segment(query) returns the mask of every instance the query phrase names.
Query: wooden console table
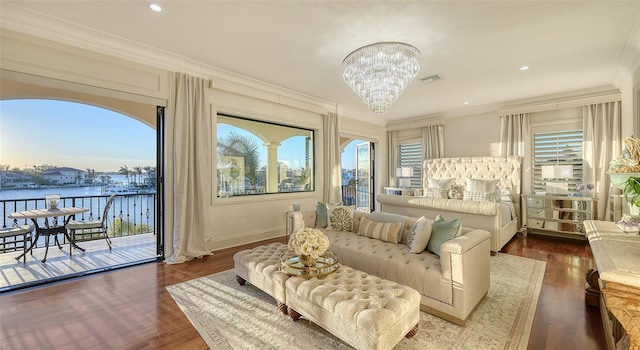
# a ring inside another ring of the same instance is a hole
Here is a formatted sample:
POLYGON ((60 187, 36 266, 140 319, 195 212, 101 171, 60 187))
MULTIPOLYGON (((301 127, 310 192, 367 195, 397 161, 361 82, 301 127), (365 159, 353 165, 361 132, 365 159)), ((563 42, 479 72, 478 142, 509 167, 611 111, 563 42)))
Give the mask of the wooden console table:
POLYGON ((607 314, 607 309, 623 327, 629 338, 629 349, 640 350, 640 236, 622 232, 614 222, 586 220, 584 224, 586 236, 589 241, 599 274, 599 284, 601 295, 601 310, 607 343, 609 349, 614 349, 618 339, 611 335, 611 320, 607 314), (606 309, 602 311, 602 305, 606 309))

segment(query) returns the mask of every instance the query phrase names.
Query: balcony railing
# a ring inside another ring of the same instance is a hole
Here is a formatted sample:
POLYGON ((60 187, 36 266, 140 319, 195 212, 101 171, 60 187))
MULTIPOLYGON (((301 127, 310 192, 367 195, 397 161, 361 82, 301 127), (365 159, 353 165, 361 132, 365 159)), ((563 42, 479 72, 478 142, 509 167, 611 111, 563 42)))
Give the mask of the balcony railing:
MULTIPOLYGON (((156 197, 155 193, 147 194, 125 194, 116 196, 114 202, 109 210, 107 223, 110 236, 114 237, 127 236, 146 233, 155 232, 155 219, 156 197)), ((7 217, 12 213, 27 210, 42 209, 46 208, 45 198, 30 198, 28 199, 10 199, 0 200, 1 227, 3 228, 26 224, 31 224, 31 220, 18 220, 7 217)), ((101 220, 108 195, 101 195, 97 196, 83 196, 61 197, 59 206, 64 207, 80 207, 89 208, 88 212, 76 215, 75 220, 101 220)), ((44 226, 44 219, 38 219, 38 226, 44 226)), ((36 242, 39 247, 44 242, 36 242)))
POLYGON ((355 185, 349 186, 351 185, 344 186, 343 184, 342 189, 342 198, 344 205, 355 205, 356 200, 357 190, 355 185))

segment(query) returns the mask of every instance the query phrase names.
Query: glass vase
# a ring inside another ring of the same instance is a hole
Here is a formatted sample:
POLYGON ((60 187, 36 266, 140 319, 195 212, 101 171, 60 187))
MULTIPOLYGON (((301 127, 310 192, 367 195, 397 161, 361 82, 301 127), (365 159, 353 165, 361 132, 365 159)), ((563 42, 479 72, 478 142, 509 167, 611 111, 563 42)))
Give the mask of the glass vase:
POLYGON ((313 258, 309 255, 300 255, 300 262, 306 267, 314 267, 316 263, 316 259, 313 258))

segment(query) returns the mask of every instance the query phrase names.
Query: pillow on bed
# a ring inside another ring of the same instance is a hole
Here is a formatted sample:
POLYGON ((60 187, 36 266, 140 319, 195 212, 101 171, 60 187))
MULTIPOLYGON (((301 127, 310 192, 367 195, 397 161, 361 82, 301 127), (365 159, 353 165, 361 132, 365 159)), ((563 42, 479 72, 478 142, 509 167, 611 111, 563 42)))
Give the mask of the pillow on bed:
POLYGON ((463 199, 463 194, 465 186, 461 185, 454 184, 451 189, 451 190, 448 191, 448 198, 451 199, 463 199))
POLYGON ((428 188, 424 189, 424 191, 423 196, 429 198, 442 198, 447 199, 448 197, 448 189, 446 188, 437 188, 433 187, 435 188, 428 188))
POLYGON ((388 242, 393 243, 398 243, 401 230, 403 224, 398 222, 394 223, 386 223, 374 221, 363 217, 361 220, 358 233, 356 234, 363 236, 388 242))
POLYGON ((450 178, 446 179, 429 179, 427 184, 427 188, 443 188, 447 189, 451 186, 452 186, 455 181, 455 178, 450 178))
POLYGON ((507 188, 499 184, 497 187, 497 192, 496 192, 498 200, 498 201, 503 202, 513 202, 512 196, 511 195, 511 191, 507 188))
POLYGON ((484 192, 495 193, 498 182, 498 180, 488 180, 476 179, 468 177, 466 179, 466 191, 473 192, 484 192))
POLYGON ((469 201, 488 201, 495 202, 496 200, 496 193, 494 192, 486 192, 474 191, 476 192, 468 191, 464 191, 464 195, 463 199, 469 201))

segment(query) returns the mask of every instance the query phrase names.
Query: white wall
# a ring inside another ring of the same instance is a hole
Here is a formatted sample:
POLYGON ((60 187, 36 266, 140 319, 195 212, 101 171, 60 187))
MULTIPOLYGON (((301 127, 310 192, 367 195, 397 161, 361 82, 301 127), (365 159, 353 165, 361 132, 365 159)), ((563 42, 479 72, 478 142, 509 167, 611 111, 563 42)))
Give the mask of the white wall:
POLYGON ((636 137, 640 137, 640 67, 634 72, 633 76, 627 78, 622 84, 620 88, 623 102, 622 107, 623 122, 622 127, 623 137, 634 135, 636 137))
POLYGON ((444 123, 445 157, 476 156, 498 155, 498 149, 496 145, 500 142, 500 121, 497 113, 485 113, 462 117, 445 119, 444 123))
MULTIPOLYGON (((212 186, 206 190, 210 193, 203 195, 203 202, 199 204, 208 208, 209 215, 205 218, 205 228, 213 232, 216 249, 234 246, 284 235, 285 220, 283 215, 294 201, 301 202, 303 210, 315 208, 315 202, 322 199, 323 185, 321 179, 316 179, 316 190, 312 192, 285 194, 272 194, 256 196, 244 196, 225 198, 217 198, 212 186)), ((322 174, 323 168, 323 116, 319 113, 297 108, 242 94, 240 86, 231 87, 227 81, 224 85, 215 80, 209 93, 214 121, 211 127, 216 128, 216 113, 222 113, 244 117, 262 121, 273 122, 315 130, 315 174, 322 174)), ((211 149, 212 165, 211 174, 215 174, 216 152, 211 149)), ((211 130, 211 143, 215 149, 216 135, 215 130, 211 130)), ((215 182, 215 176, 211 175, 211 182, 215 182)))

